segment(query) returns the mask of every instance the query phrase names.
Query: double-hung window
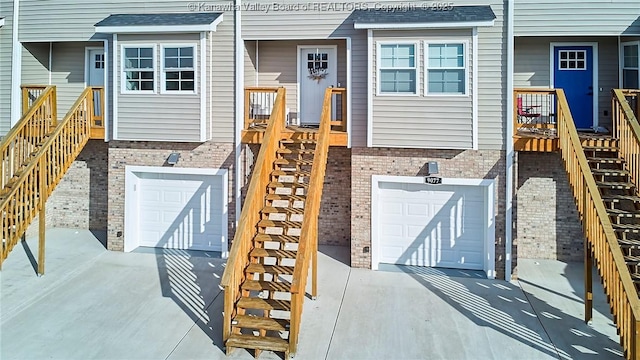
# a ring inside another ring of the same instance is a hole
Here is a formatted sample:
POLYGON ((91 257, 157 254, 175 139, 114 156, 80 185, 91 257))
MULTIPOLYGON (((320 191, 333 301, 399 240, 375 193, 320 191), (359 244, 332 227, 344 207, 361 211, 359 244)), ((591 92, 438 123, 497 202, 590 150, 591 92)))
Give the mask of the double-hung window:
POLYGON ((426 53, 426 65, 425 69, 426 75, 426 94, 444 94, 465 95, 467 92, 467 62, 465 48, 465 43, 425 43, 426 53))
POLYGON ((127 92, 155 92, 155 48, 151 46, 123 47, 123 90, 127 92))
POLYGON ((163 81, 162 90, 168 92, 186 92, 191 93, 195 92, 195 46, 163 46, 163 81))
POLYGON ((417 94, 417 89, 416 44, 379 44, 378 53, 379 70, 378 74, 379 80, 379 94, 417 94))
POLYGON ((640 42, 634 42, 632 43, 626 43, 622 45, 622 72, 623 88, 628 89, 636 89, 640 88, 640 42))

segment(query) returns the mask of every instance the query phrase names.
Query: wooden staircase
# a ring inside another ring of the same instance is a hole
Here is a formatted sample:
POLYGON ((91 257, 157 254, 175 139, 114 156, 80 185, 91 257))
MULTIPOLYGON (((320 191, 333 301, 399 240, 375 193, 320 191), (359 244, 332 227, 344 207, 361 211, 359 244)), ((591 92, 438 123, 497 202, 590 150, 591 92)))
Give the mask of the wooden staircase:
POLYGON ((333 89, 327 89, 325 94, 321 121, 317 132, 298 132, 292 137, 283 135, 285 112, 285 91, 283 87, 278 92, 261 148, 256 160, 237 231, 233 241, 228 263, 221 282, 225 290, 223 336, 228 354, 235 348, 254 349, 256 358, 264 350, 282 352, 287 359, 296 352, 303 304, 306 293, 306 284, 309 268, 312 263, 312 276, 311 297, 315 299, 317 292, 317 231, 319 210, 330 140, 333 89))
POLYGON ((45 205, 46 201, 87 142, 91 138, 92 132, 99 134, 104 132, 103 116, 104 110, 103 89, 90 87, 85 89, 62 120, 57 120, 56 90, 54 86, 23 86, 23 108, 24 114, 21 119, 0 142, 0 181, 2 186, 0 190, 0 267, 11 251, 20 240, 35 217, 39 216, 38 274, 44 274, 44 255, 45 205))

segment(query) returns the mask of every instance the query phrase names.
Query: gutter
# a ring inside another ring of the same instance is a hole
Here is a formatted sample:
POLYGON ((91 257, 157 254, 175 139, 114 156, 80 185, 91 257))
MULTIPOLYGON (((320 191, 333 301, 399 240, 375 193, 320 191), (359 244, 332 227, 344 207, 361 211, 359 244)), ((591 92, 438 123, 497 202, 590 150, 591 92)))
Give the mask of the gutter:
POLYGON ((513 91, 514 87, 513 83, 514 71, 514 0, 507 0, 507 83, 506 130, 505 136, 506 144, 506 156, 505 203, 505 280, 510 282, 512 273, 513 211, 513 179, 514 155, 512 133, 513 135, 513 111, 510 110, 514 108, 513 91))

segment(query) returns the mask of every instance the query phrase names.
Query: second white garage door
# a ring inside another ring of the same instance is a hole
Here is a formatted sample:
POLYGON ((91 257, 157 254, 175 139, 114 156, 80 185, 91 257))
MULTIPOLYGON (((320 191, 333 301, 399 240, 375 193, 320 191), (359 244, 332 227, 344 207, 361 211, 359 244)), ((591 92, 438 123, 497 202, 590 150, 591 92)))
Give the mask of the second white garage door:
POLYGON ((127 240, 132 240, 139 246, 197 250, 222 251, 226 244, 227 222, 225 191, 225 176, 197 174, 148 172, 134 172, 126 195, 128 199, 129 221, 127 240))
POLYGON ((488 222, 488 211, 486 190, 484 186, 444 185, 431 185, 416 183, 388 182, 379 182, 376 191, 377 201, 371 206, 378 206, 374 213, 378 215, 372 218, 372 230, 375 234, 377 262, 395 264, 481 270, 486 269, 487 251, 486 245, 488 222))

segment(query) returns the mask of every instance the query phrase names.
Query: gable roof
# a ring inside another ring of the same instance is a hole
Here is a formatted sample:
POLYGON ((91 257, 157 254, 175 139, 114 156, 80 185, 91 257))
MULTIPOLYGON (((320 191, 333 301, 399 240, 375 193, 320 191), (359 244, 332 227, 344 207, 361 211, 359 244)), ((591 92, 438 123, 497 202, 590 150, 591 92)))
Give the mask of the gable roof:
POLYGON ((113 14, 95 24, 96 32, 107 33, 133 33, 156 32, 186 32, 215 31, 217 24, 221 22, 223 17, 221 13, 195 12, 187 13, 171 13, 149 14, 113 14))
POLYGON ((390 29, 413 28, 444 28, 461 27, 492 26, 496 17, 490 6, 486 5, 480 6, 455 6, 448 9, 439 9, 428 7, 424 8, 416 6, 414 7, 410 6, 406 8, 380 8, 355 10, 352 15, 354 22, 354 28, 359 29, 390 29))

